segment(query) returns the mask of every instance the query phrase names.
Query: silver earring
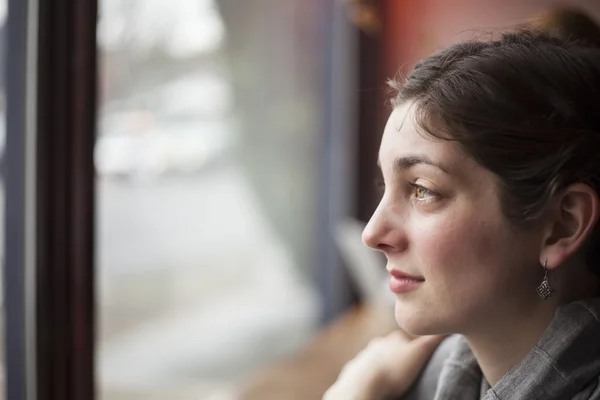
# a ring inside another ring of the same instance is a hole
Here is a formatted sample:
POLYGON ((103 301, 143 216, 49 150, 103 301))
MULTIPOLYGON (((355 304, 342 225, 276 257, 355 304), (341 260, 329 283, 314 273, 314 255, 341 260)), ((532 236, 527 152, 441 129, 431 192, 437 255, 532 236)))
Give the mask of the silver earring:
POLYGON ((543 281, 537 288, 537 292, 540 297, 544 300, 546 300, 552 296, 555 291, 551 286, 548 280, 548 278, 547 259, 544 263, 544 265, 545 275, 543 281))

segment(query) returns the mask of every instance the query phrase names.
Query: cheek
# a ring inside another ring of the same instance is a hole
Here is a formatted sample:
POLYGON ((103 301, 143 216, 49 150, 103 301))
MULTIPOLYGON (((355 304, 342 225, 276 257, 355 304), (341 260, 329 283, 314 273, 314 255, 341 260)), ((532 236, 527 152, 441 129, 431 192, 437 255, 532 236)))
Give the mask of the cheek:
POLYGON ((500 249, 506 249, 508 237, 505 227, 497 223, 488 223, 469 216, 474 214, 469 212, 467 216, 456 215, 452 218, 446 218, 439 216, 432 218, 419 229, 414 230, 413 247, 423 269, 423 273, 432 277, 442 275, 448 275, 455 276, 459 273, 465 273, 459 277, 465 279, 469 276, 475 278, 479 271, 483 273, 501 260, 498 256, 500 249))

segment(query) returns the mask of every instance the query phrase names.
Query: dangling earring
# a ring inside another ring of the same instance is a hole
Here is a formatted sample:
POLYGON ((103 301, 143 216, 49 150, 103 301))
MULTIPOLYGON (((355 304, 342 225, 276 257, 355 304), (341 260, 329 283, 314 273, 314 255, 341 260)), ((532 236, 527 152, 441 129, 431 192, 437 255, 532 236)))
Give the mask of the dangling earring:
POLYGON ((546 300, 552 296, 555 291, 551 286, 549 283, 548 278, 547 259, 544 263, 544 265, 545 275, 543 281, 537 288, 537 292, 542 299, 546 300))

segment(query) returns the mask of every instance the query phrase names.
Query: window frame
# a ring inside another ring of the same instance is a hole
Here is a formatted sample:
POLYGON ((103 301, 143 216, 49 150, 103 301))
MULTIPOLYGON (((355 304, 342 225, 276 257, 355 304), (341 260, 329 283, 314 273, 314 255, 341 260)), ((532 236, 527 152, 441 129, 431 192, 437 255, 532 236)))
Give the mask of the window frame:
POLYGON ((5 240, 6 246, 5 280, 6 336, 6 394, 9 399, 93 399, 95 390, 94 373, 94 341, 95 319, 94 294, 94 174, 93 151, 95 136, 96 94, 96 34, 97 0, 9 0, 7 84, 7 152, 5 240))

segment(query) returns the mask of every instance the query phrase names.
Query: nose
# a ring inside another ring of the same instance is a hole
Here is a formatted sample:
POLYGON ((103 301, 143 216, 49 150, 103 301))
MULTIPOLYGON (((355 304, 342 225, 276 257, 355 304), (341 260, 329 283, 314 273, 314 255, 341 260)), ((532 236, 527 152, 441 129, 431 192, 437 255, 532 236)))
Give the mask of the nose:
POLYGON ((362 235, 362 239, 364 244, 373 249, 381 251, 386 253, 391 252, 397 252, 405 250, 408 245, 408 239, 406 235, 404 224, 397 222, 398 216, 390 216, 382 203, 380 205, 371 218, 364 229, 362 235))

